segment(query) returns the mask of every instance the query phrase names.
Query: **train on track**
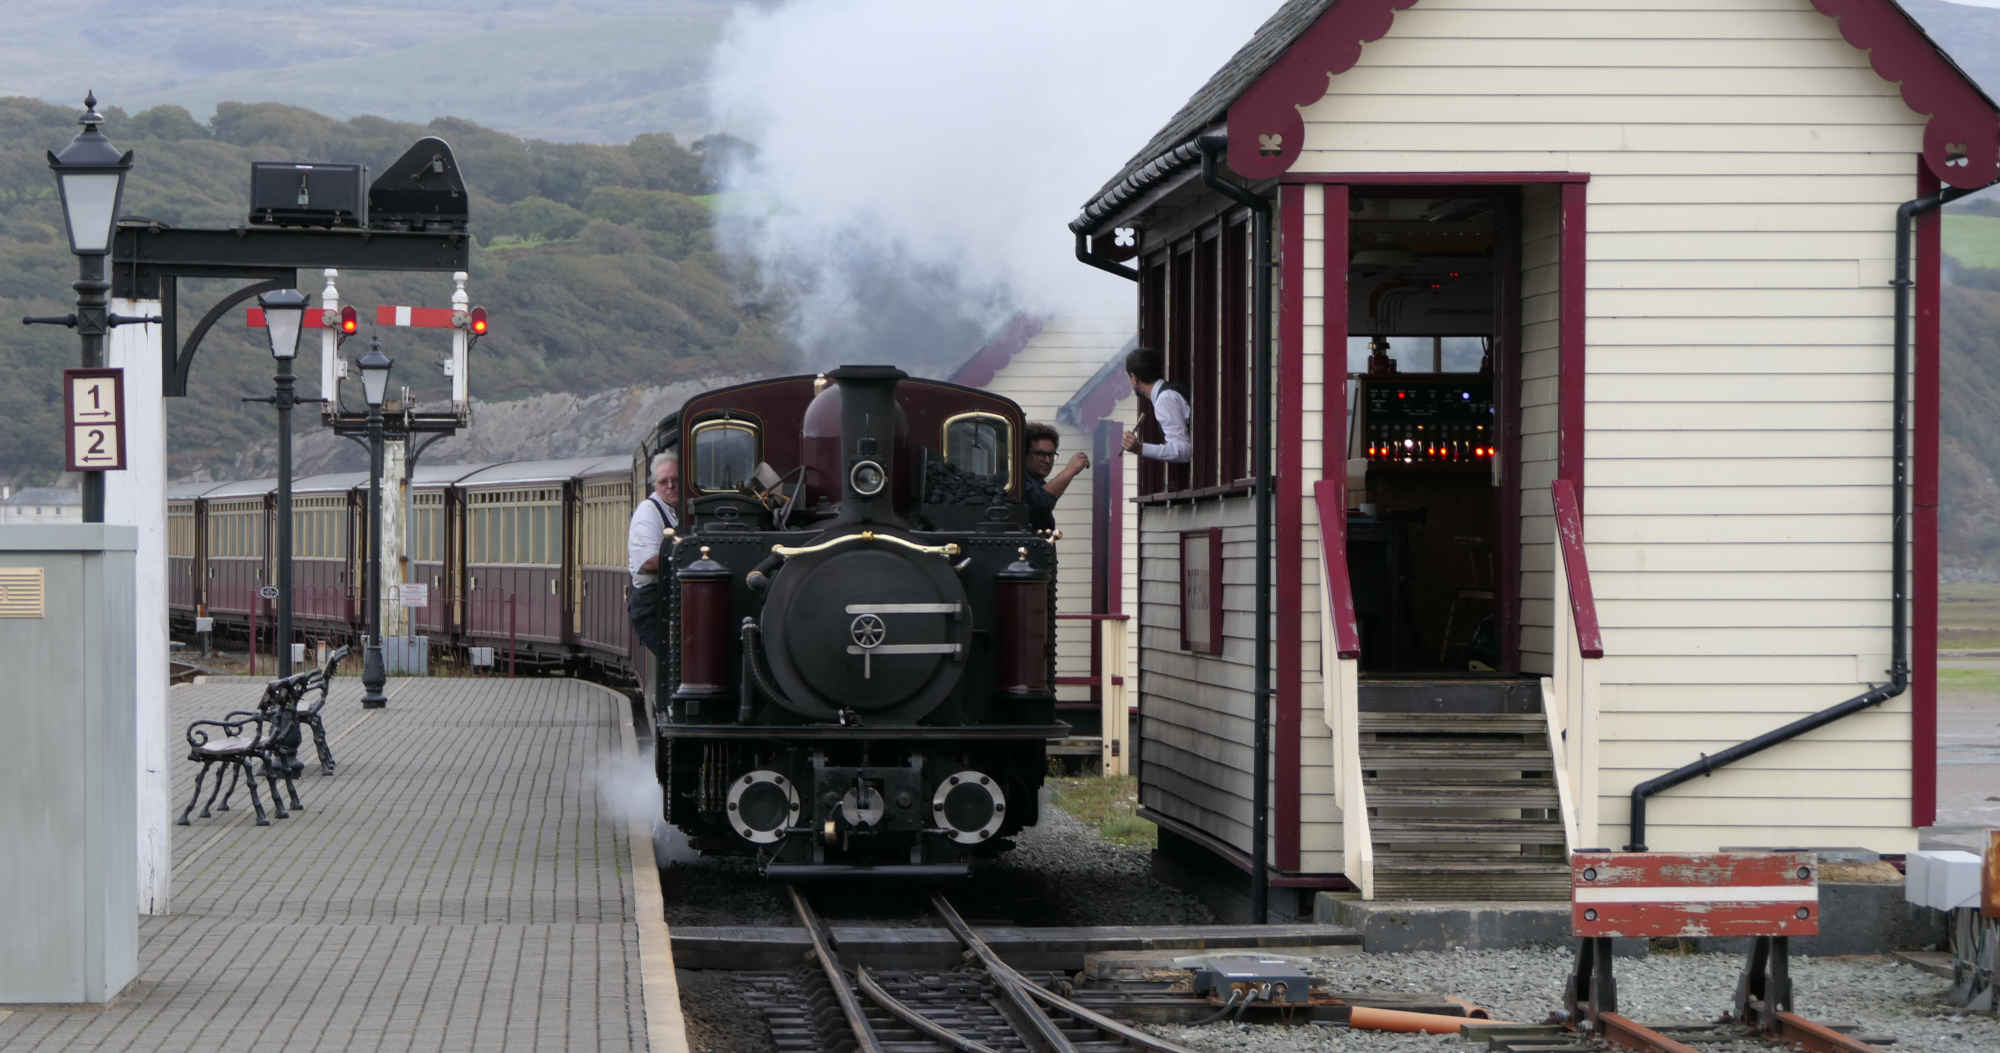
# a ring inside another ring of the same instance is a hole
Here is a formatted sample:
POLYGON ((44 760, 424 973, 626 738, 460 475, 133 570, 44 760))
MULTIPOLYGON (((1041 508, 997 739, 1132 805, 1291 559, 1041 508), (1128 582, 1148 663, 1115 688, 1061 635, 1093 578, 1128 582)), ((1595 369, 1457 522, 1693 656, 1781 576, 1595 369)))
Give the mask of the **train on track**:
MULTIPOLYGON (((970 387, 908 377, 892 367, 849 366, 826 373, 763 380, 703 393, 662 422, 631 456, 416 468, 407 487, 407 582, 424 587, 410 624, 436 654, 492 648, 502 664, 643 685, 651 711, 664 817, 704 853, 747 856, 776 874, 960 874, 1036 821, 1049 741, 1068 731, 1054 716, 1055 546, 1028 527, 1022 498, 1025 420, 1017 403, 970 387), (671 448, 682 458, 679 527, 662 538, 661 578, 668 617, 657 663, 634 634, 627 614, 626 528, 654 455, 671 448)), ((204 616, 223 634, 248 635, 272 621, 265 586, 275 579, 276 480, 172 486, 168 491, 170 623, 183 632, 204 616)), ((293 484, 292 622, 298 640, 358 639, 365 624, 367 478, 359 473, 302 478, 293 484)))

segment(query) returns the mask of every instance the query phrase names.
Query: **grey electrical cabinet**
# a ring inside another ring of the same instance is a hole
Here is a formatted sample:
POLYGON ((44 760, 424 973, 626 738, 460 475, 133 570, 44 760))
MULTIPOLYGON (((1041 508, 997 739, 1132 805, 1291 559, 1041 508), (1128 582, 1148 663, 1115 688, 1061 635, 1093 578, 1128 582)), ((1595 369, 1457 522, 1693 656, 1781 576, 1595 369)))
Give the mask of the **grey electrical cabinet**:
POLYGON ((135 528, 102 524, 0 526, 0 668, 5 670, 5 688, 0 690, 0 932, 6 933, 7 952, 0 955, 0 1003, 106 1003, 137 975, 137 812, 134 581, 135 528))

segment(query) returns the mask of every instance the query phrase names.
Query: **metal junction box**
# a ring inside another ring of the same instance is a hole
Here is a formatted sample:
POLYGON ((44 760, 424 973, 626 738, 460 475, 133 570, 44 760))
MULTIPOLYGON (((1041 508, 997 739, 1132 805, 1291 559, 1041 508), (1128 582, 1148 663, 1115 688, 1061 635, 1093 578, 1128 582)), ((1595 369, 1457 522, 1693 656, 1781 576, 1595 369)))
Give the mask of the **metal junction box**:
POLYGON ((365 165, 292 162, 252 162, 250 223, 282 226, 365 227, 368 221, 366 185, 367 169, 365 165))

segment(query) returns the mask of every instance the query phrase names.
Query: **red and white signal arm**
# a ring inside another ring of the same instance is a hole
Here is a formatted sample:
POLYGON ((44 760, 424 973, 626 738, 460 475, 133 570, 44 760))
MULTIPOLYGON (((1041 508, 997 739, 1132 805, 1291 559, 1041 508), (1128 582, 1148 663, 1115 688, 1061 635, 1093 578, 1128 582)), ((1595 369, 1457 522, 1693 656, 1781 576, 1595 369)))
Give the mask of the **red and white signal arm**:
POLYGON ((100 471, 123 470, 126 466, 122 370, 114 368, 64 370, 65 449, 67 471, 100 471))

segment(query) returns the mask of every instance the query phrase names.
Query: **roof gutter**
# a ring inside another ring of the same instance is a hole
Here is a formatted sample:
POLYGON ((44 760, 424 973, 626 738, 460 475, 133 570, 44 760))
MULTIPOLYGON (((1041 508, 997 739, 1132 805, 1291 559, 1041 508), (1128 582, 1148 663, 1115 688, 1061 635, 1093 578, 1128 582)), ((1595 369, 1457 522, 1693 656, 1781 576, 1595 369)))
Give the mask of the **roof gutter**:
POLYGON ((1223 177, 1221 159, 1227 148, 1227 136, 1213 133, 1196 139, 1204 185, 1250 210, 1253 217, 1253 310, 1252 367, 1253 475, 1255 479, 1255 634, 1253 658, 1253 726, 1252 919, 1258 923, 1268 922, 1269 870, 1268 826, 1270 769, 1273 540, 1274 515, 1271 432, 1273 380, 1272 316, 1273 202, 1223 177))
POLYGON ((1917 217, 1975 191, 1949 188, 1903 203, 1897 210, 1894 286, 1895 290, 1892 485, 1892 653, 1887 682, 1835 705, 1691 763, 1635 786, 1631 793, 1629 851, 1645 851, 1645 798, 1768 748, 1900 695, 1909 685, 1907 588, 1905 583, 1909 568, 1909 517, 1906 508, 1909 485, 1909 395, 1911 291, 1913 287, 1911 242, 1917 217))
POLYGON ((1094 233, 1128 204, 1176 174, 1202 161, 1201 138, 1195 138, 1168 149, 1087 204, 1077 218, 1068 225, 1075 236, 1075 255, 1080 262, 1133 281, 1138 281, 1138 269, 1109 262, 1090 252, 1090 240, 1094 233))

